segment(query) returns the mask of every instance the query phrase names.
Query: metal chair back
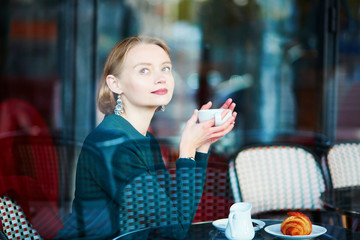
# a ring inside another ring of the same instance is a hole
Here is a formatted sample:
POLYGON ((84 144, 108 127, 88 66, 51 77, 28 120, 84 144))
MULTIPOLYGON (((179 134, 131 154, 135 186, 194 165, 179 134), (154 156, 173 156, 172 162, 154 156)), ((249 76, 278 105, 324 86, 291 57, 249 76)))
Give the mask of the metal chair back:
POLYGON ((239 152, 235 159, 235 171, 237 179, 232 181, 239 184, 239 193, 234 192, 237 196, 237 200, 251 202, 253 207, 251 212, 254 214, 262 212, 278 210, 291 210, 296 209, 317 210, 322 208, 320 201, 320 195, 325 189, 325 183, 316 155, 301 146, 289 145, 266 145, 245 148, 239 152))
POLYGON ((349 142, 347 143, 336 143, 331 146, 327 155, 327 162, 331 178, 332 184, 334 188, 346 187, 355 186, 360 186, 360 142, 349 142))
POLYGON ((0 208, 1 220, 3 228, 3 233, 4 231, 6 237, 10 240, 15 239, 23 239, 40 240, 42 239, 37 231, 33 227, 26 217, 21 207, 13 200, 7 196, 2 196, 0 199, 0 208))

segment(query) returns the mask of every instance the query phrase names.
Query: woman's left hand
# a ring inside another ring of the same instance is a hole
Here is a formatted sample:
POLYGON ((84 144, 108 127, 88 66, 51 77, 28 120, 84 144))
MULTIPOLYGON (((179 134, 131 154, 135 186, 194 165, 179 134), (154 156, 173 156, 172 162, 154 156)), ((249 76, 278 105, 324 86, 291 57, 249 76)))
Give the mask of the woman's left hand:
MULTIPOLYGON (((233 113, 236 105, 230 97, 229 99, 227 99, 225 103, 219 108, 224 109, 228 109, 232 111, 233 113)), ((206 110, 211 108, 212 104, 212 103, 210 100, 209 102, 203 105, 200 109, 201 110, 206 110)), ((224 117, 226 114, 225 112, 224 117)))

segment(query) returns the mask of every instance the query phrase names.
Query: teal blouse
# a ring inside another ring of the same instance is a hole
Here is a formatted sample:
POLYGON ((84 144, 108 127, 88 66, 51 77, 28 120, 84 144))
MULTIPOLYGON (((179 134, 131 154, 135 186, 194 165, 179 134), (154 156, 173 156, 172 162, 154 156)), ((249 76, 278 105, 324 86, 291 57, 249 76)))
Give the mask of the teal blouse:
MULTIPOLYGON (((127 225, 129 221, 121 221, 121 215, 126 218, 127 214, 124 208, 124 187, 129 185, 140 176, 145 175, 157 182, 157 172, 165 172, 166 179, 172 179, 164 164, 159 143, 151 133, 147 132, 146 136, 141 134, 123 117, 112 114, 105 116, 104 120, 90 133, 84 142, 78 161, 76 175, 75 196, 72 207, 72 213, 67 216, 64 222, 64 228, 58 232, 57 239, 110 239, 130 231, 127 225)), ((172 221, 171 226, 157 222, 158 229, 151 229, 158 233, 173 238, 182 238, 187 231, 193 219, 200 200, 205 178, 208 154, 196 153, 195 160, 180 157, 176 162, 176 177, 174 181, 160 184, 152 184, 151 188, 164 188, 154 190, 167 193, 166 201, 167 211, 177 212, 176 222, 172 221), (190 202, 193 207, 184 209, 181 204, 190 202), (176 185, 177 192, 172 194, 170 184, 176 185), (186 178, 180 174, 186 172, 186 178)), ((138 193, 139 199, 134 195, 132 203, 135 206, 148 197, 138 193)), ((151 219, 145 215, 143 219, 151 219)))

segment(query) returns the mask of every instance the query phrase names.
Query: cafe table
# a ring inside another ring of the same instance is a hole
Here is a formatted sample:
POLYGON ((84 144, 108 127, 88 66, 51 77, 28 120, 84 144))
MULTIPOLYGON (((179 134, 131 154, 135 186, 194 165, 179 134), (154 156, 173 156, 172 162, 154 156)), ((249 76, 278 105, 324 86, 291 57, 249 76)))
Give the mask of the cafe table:
MULTIPOLYGON (((214 227, 211 221, 207 222, 196 223, 192 224, 189 231, 187 235, 184 239, 187 240, 225 240, 227 239, 223 232, 214 227)), ((340 226, 335 226, 323 224, 321 226, 328 230, 322 235, 312 239, 319 239, 324 240, 328 239, 351 240, 356 240, 360 239, 360 232, 354 232, 340 226)), ((279 224, 283 221, 279 220, 261 219, 266 224, 263 228, 255 232, 254 240, 267 239, 282 239, 266 232, 265 229, 268 226, 275 224, 279 224)), ((115 240, 140 239, 136 237, 132 238, 132 235, 136 236, 143 231, 147 231, 148 229, 141 230, 135 231, 129 234, 124 235, 114 239, 115 240)), ((169 238, 163 238, 159 236, 154 235, 147 239, 160 240, 164 240, 169 238)), ((289 239, 295 239, 297 238, 291 237, 289 239)))
POLYGON ((325 209, 337 211, 341 216, 345 227, 354 229, 355 230, 360 231, 360 186, 353 186, 351 187, 347 187, 331 189, 326 191, 322 193, 320 198, 322 202, 325 209))

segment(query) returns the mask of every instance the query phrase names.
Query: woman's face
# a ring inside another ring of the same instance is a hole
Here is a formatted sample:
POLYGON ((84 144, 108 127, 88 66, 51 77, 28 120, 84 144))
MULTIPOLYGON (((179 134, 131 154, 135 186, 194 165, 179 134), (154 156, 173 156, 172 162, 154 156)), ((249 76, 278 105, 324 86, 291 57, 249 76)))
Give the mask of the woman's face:
POLYGON ((141 44, 135 46, 129 50, 124 60, 122 67, 122 71, 119 77, 119 84, 122 91, 122 95, 125 108, 135 107, 136 108, 151 108, 155 109, 162 105, 167 105, 170 101, 172 97, 174 88, 174 79, 172 73, 172 66, 170 58, 162 48, 153 44, 141 44))

